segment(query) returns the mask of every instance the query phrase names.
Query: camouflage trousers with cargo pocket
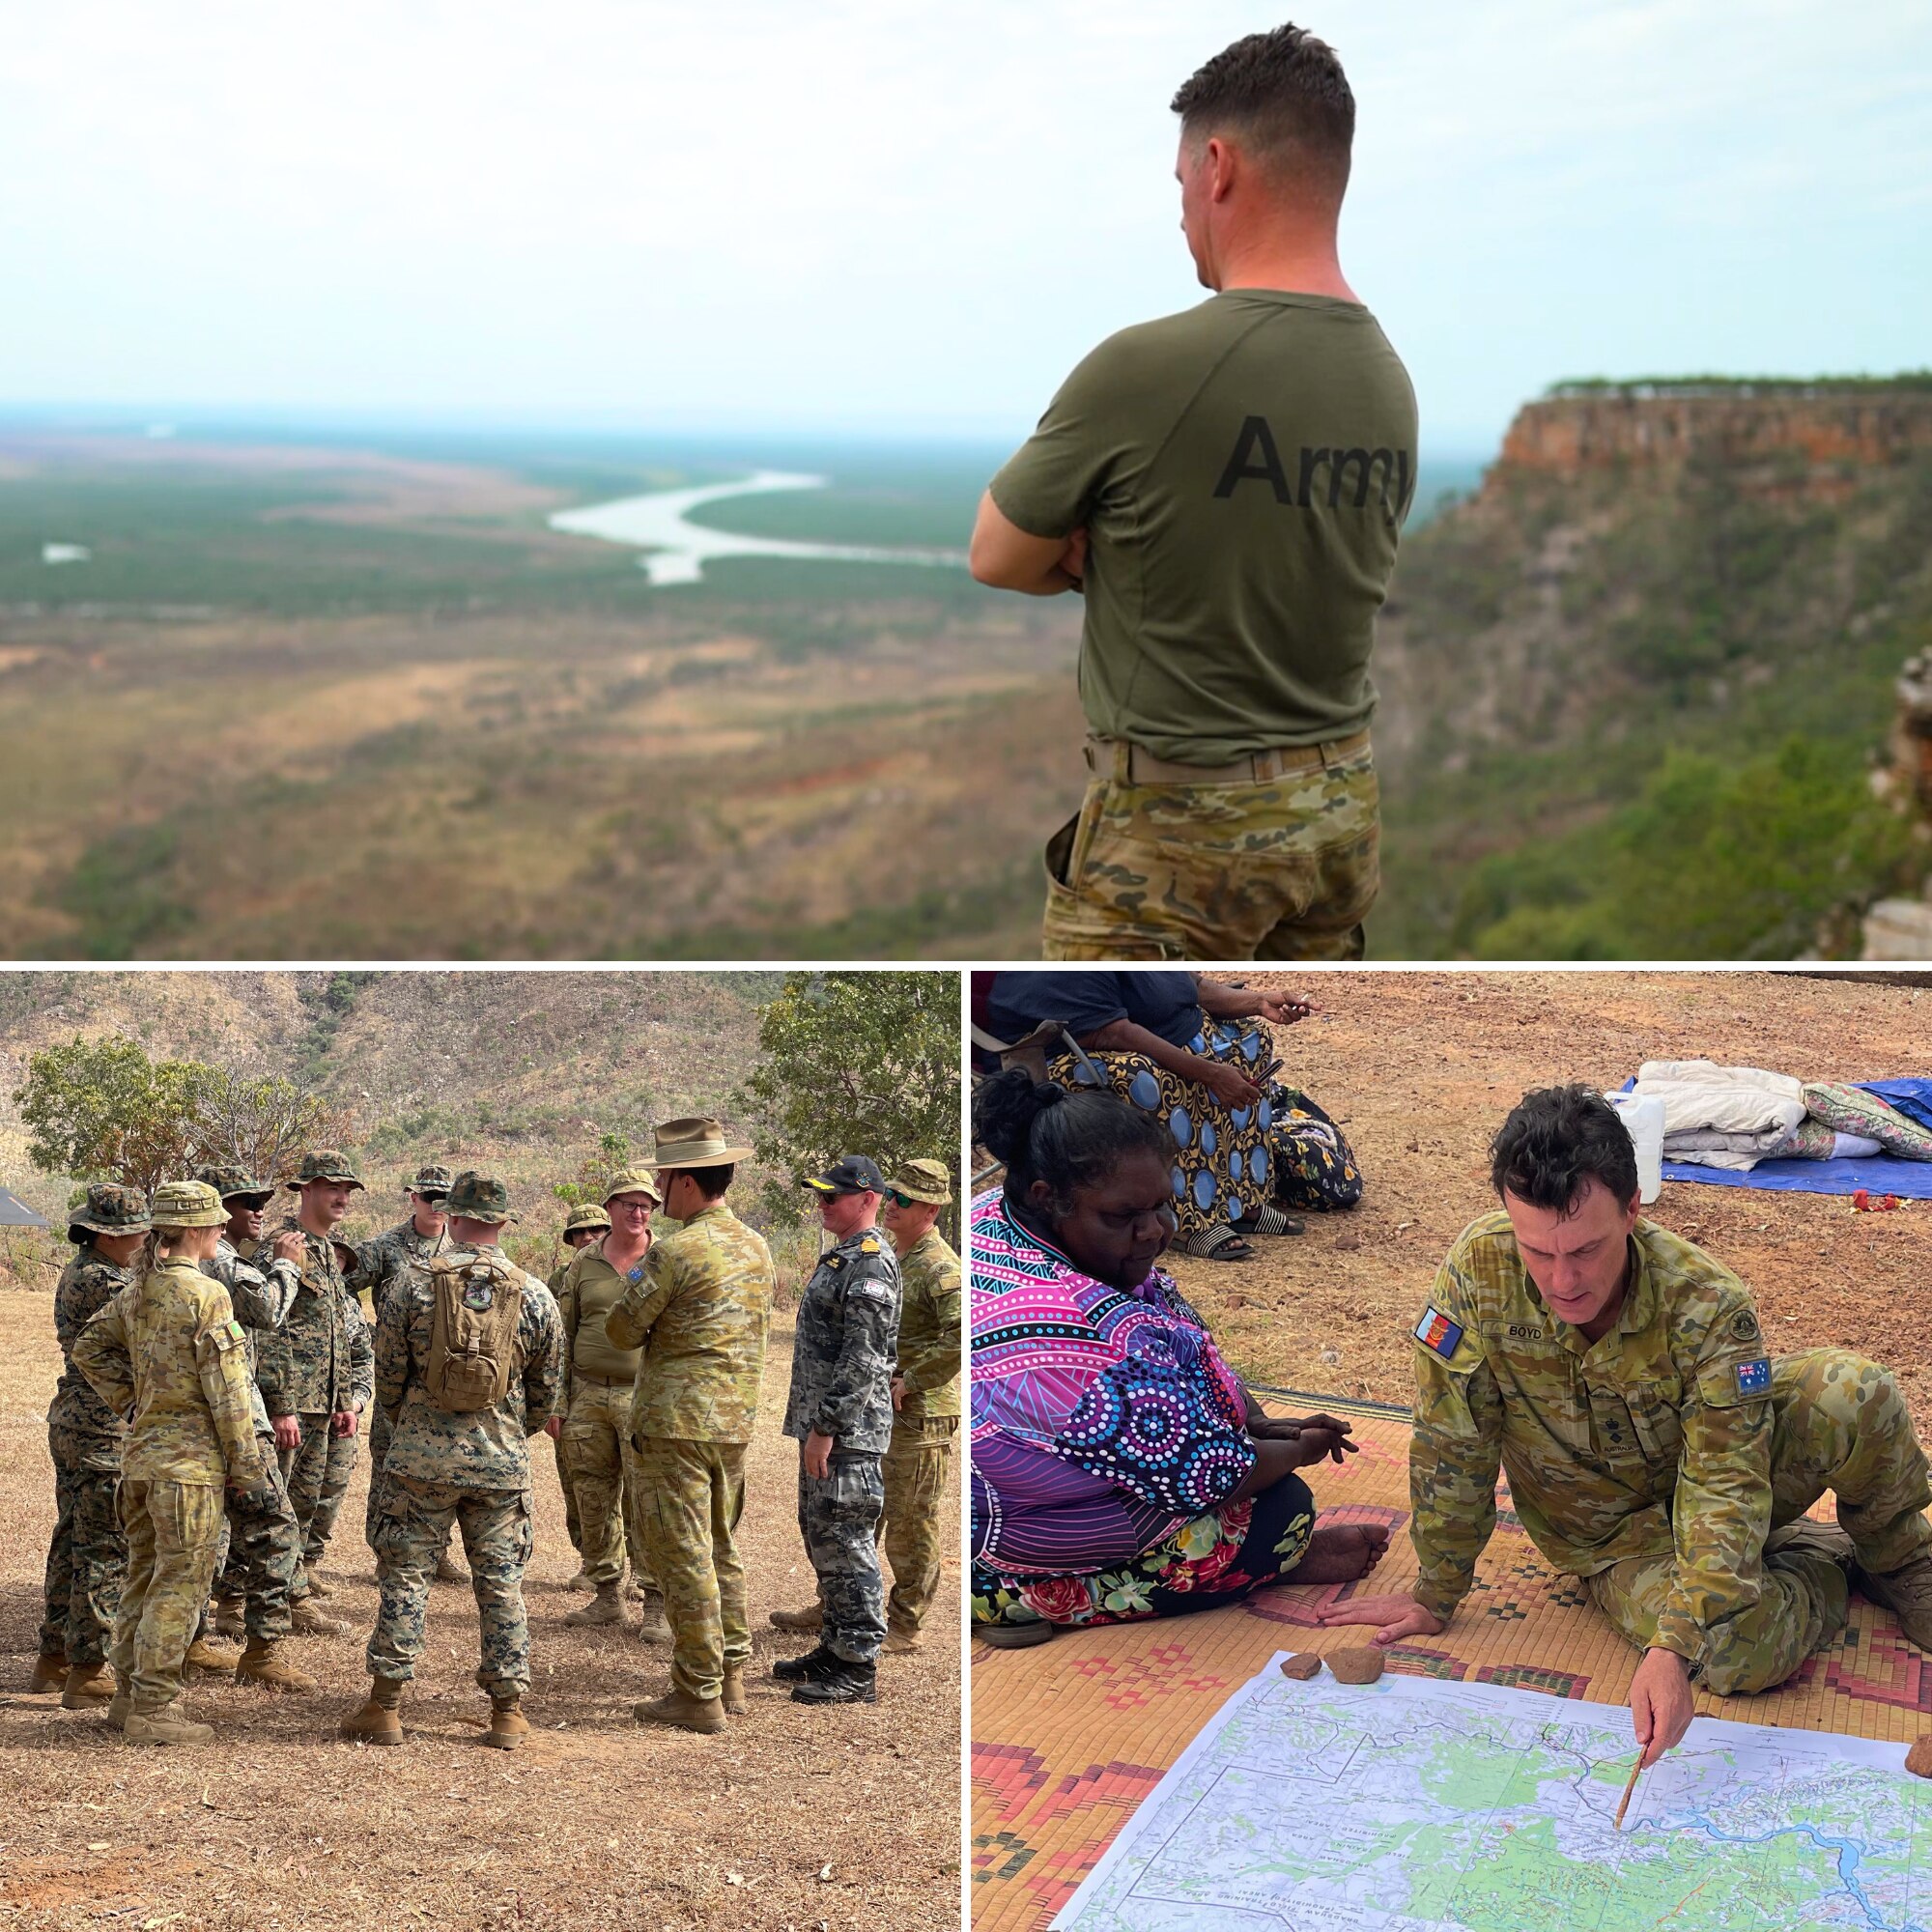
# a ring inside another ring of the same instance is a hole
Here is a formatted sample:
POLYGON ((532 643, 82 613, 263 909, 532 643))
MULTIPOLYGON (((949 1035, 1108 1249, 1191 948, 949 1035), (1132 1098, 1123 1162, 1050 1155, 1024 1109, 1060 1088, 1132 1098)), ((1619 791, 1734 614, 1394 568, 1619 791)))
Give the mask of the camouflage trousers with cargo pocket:
POLYGON ((671 1683, 688 1696, 708 1700, 722 1695, 724 1665, 744 1666, 751 1653, 745 1573, 735 1546, 735 1530, 743 1510, 745 1444, 640 1436, 634 1451, 648 1558, 663 1594, 665 1615, 672 1633, 671 1683))
MULTIPOLYGON (((1734 1694, 1770 1689, 1787 1680, 1812 1652, 1842 1629, 1848 1610, 1848 1577, 1837 1560, 1807 1542, 1798 1522, 1828 1491, 1833 1494, 1837 1520, 1863 1569, 1882 1576, 1932 1551, 1932 1528, 1922 1512, 1932 1500, 1927 1462, 1892 1374, 1848 1350, 1827 1349, 1774 1359, 1771 1527, 1760 1561, 1759 1600, 1709 1634, 1700 1679, 1716 1694, 1734 1694)), ((1677 1572, 1673 1553, 1624 1560, 1585 1580, 1591 1598, 1622 1634, 1638 1647, 1649 1647, 1677 1572)))
POLYGON ((584 1576, 597 1584, 614 1583, 622 1577, 627 1552, 635 1583, 649 1590, 657 1586, 642 1529, 639 1475, 629 1429, 633 1385, 581 1376, 574 1378, 570 1404, 558 1442, 559 1466, 567 1466, 571 1493, 574 1497, 584 1576))
POLYGON ((321 1563, 346 1494, 358 1452, 358 1436, 336 1436, 329 1414, 302 1413, 298 1418, 302 1438, 295 1450, 278 1452, 278 1461, 288 1495, 301 1532, 301 1562, 311 1568, 321 1563))
POLYGON ((825 1479, 811 1477, 800 1466, 798 1519, 807 1552, 815 1572, 823 1616, 823 1644, 839 1658, 852 1662, 874 1662, 886 1635, 885 1598, 877 1543, 878 1526, 885 1499, 880 1455, 834 1455, 825 1479))
POLYGON ((249 1637, 270 1642, 290 1634, 290 1606, 306 1585, 300 1575, 302 1535, 282 1478, 272 1434, 256 1433, 256 1442, 264 1472, 262 1482, 249 1491, 229 1493, 226 1504, 226 1532, 216 1595, 242 1600, 244 1631, 249 1637))
POLYGON ((127 1539, 128 1564, 110 1648, 110 1663, 136 1711, 149 1714, 172 1703, 181 1691, 186 1653, 199 1628, 216 1563, 224 1519, 221 1487, 162 1481, 127 1480, 120 1487, 120 1514, 127 1539))
POLYGON ((909 1634, 918 1634, 940 1581, 945 1542, 940 1529, 952 1444, 960 1421, 957 1415, 895 1420, 882 1465, 884 1498, 880 1539, 894 1577, 887 1603, 887 1619, 891 1629, 909 1634))
POLYGON ((485 1491, 419 1480, 391 1472, 384 1476, 384 1509, 373 1541, 381 1571, 379 1615, 365 1654, 371 1676, 410 1681, 425 1642, 425 1620, 433 1576, 454 1523, 461 1532, 480 1619, 480 1661, 475 1681, 494 1695, 522 1695, 529 1687, 529 1637, 522 1585, 533 1544, 529 1500, 526 1491, 485 1491))
POLYGON ((1271 780, 1225 782, 1126 781, 1130 747, 1096 743, 1094 763, 1115 753, 1115 770, 1095 769, 1079 813, 1047 842, 1043 957, 1065 960, 1251 959, 1347 960, 1364 956, 1363 925, 1378 891, 1378 782, 1367 742, 1346 754, 1324 756, 1336 748, 1313 748, 1314 762, 1271 780))
POLYGON ((56 1523, 46 1558, 40 1647, 43 1655, 64 1651, 71 1666, 96 1664, 105 1660, 119 1603, 127 1558, 127 1545, 117 1507, 118 1470, 104 1466, 60 1424, 49 1425, 49 1448, 55 1470, 56 1523))

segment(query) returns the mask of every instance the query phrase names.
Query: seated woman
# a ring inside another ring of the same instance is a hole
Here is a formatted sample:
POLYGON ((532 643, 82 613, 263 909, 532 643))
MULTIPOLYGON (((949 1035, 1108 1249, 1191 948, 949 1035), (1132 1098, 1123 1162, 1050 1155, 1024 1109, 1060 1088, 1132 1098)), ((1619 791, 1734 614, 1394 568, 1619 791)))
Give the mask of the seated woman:
POLYGON ((1326 1415, 1270 1420, 1223 1360, 1200 1318, 1153 1264, 1175 1229, 1166 1129, 1152 1117, 1102 1092, 1070 1093, 1011 1068, 982 1086, 975 1101, 976 1138, 1007 1166, 1005 1187, 975 1202, 971 1226, 972 1612, 976 1635, 1004 1648, 1045 1639, 1057 1626, 1103 1624, 1214 1607, 1266 1583, 1351 1581, 1369 1571, 1387 1546, 1383 1527, 1315 1528, 1312 1494, 1293 1469, 1353 1451, 1348 1423, 1326 1415))
MULTIPOLYGON (((994 975, 983 1022, 999 1037, 1021 1037, 1045 1019, 1063 1023, 1098 1066, 1113 1091, 1168 1126, 1178 1245, 1182 1253, 1223 1261, 1249 1260, 1254 1252, 1244 1236, 1300 1233, 1294 1213, 1351 1208, 1361 1199, 1362 1179, 1347 1143, 1330 1118, 1307 1094, 1274 1080, 1272 1036, 1253 1019, 1287 1025, 1307 1016, 1308 1005, 1285 995, 1236 988, 1191 972, 1058 970, 994 975)), ((1091 1076, 1070 1054, 1049 1063, 1049 1078, 1065 1088, 1091 1084, 1091 1076)))

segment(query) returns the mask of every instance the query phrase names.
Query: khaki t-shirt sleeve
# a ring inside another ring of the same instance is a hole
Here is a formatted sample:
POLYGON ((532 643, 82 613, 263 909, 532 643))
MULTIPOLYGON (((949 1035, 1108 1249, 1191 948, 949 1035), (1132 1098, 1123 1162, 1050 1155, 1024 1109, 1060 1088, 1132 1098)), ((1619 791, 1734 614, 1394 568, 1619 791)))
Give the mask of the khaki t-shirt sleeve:
POLYGON ((997 473, 989 487, 994 503, 1008 520, 1031 536, 1061 538, 1089 522, 1094 505, 1122 455, 1120 418, 1122 386, 1115 345, 1110 340, 1093 351, 1065 380, 1030 438, 997 473))

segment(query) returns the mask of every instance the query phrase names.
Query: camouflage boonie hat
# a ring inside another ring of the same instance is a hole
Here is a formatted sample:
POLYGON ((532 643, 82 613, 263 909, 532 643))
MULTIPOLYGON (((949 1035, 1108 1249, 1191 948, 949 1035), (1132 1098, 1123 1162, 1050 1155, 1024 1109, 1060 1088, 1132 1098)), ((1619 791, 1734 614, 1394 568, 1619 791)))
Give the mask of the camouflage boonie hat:
POLYGON ((353 1244, 331 1235, 330 1244, 339 1271, 347 1275, 356 1264, 356 1253, 353 1244))
POLYGON ((643 1194, 656 1206, 663 1206, 663 1195, 656 1180, 650 1174, 638 1170, 627 1170, 613 1177, 604 1191, 603 1200, 607 1208, 611 1201, 621 1196, 631 1194, 643 1194))
POLYGON ((507 1189, 501 1180, 470 1169, 456 1177, 445 1204, 449 1217, 500 1225, 518 1218, 510 1209, 507 1189))
POLYGON ((332 1149, 320 1149, 305 1152, 301 1158, 296 1177, 284 1184, 291 1191, 298 1191, 305 1184, 320 1180, 344 1182, 361 1190, 364 1185, 354 1161, 340 1151, 332 1149))
POLYGON ((895 1175, 885 1183, 888 1190, 929 1205, 944 1206, 951 1203, 949 1171, 942 1161, 923 1158, 902 1162, 895 1175))
POLYGON ((453 1178, 450 1170, 443 1166, 431 1164, 420 1167, 412 1179, 404 1183, 405 1191, 427 1197, 446 1196, 451 1188, 453 1178))
POLYGON ((69 1215, 69 1238, 80 1246, 89 1233, 112 1236, 146 1234, 152 1224, 146 1200, 138 1189, 115 1183, 95 1183, 87 1189, 84 1207, 69 1215))
POLYGON ((154 1198, 152 1217, 155 1226, 194 1229, 226 1226, 229 1216, 219 1195, 213 1186, 199 1180, 165 1181, 157 1187, 154 1198))
POLYGON ((275 1193, 275 1183, 272 1179, 261 1180, 249 1176, 240 1166, 205 1165, 195 1169, 194 1179, 214 1189, 218 1196, 225 1201, 233 1197, 256 1197, 265 1202, 275 1193))
POLYGON ((563 1232, 567 1235, 581 1231, 609 1231, 612 1225, 603 1206, 584 1202, 573 1208, 566 1218, 563 1232))

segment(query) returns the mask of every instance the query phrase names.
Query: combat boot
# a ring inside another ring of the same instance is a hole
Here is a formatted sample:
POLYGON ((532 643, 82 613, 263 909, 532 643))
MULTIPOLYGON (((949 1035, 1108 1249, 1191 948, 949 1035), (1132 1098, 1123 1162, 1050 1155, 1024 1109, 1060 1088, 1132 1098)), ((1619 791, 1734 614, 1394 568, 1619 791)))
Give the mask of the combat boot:
POLYGON ((289 1660, 281 1643, 276 1640, 250 1636, 237 1666, 237 1682, 255 1683, 270 1689, 303 1694, 315 1691, 318 1688, 316 1679, 296 1667, 289 1660))
POLYGON ((808 1704, 876 1703, 876 1666, 874 1662, 856 1663, 835 1657, 832 1666, 796 1685, 791 1692, 792 1700, 808 1704))
POLYGON ((405 1742, 399 1713, 404 1681, 374 1676, 371 1681, 370 1691, 365 1702, 339 1722, 339 1734, 343 1739, 380 1747, 399 1747, 405 1742))
POLYGON ((333 1590, 323 1581, 314 1566, 309 1564, 303 1564, 302 1570, 308 1592, 318 1600, 326 1600, 334 1594, 333 1590))
POLYGON ((493 1695, 491 1723, 480 1742, 497 1748, 508 1750, 522 1748, 530 1727, 520 1712, 520 1697, 515 1695, 502 1699, 493 1695))
POLYGON ((587 1570, 581 1561, 579 1571, 568 1581, 566 1588, 573 1591, 594 1591, 597 1586, 593 1578, 588 1575, 587 1570))
POLYGON ((672 1634, 665 1614, 663 1594, 655 1589, 647 1589, 638 1593, 642 1605, 638 1634, 644 1642, 667 1643, 671 1641, 672 1634))
POLYGON ((308 1598, 304 1597, 291 1605, 291 1633, 298 1635, 339 1635, 347 1633, 347 1625, 321 1612, 308 1598))
POLYGON ((816 1634, 823 1629, 823 1613, 821 1604, 815 1602, 809 1606, 795 1610, 783 1609, 772 1611, 769 1616, 770 1624, 780 1629, 796 1633, 816 1634))
POLYGON ((233 1674, 237 1666, 238 1653, 223 1644, 206 1636, 197 1636, 185 1653, 185 1667, 199 1670, 210 1674, 227 1676, 233 1674))
POLYGON ((743 1663, 726 1663, 723 1667, 723 1690, 722 1700, 724 1711, 729 1716, 744 1716, 749 1709, 745 1679, 745 1668, 743 1663))
POLYGON ((584 1628, 609 1626, 623 1627, 625 1620, 619 1586, 615 1581, 597 1584, 595 1597, 591 1603, 568 1614, 561 1620, 566 1628, 584 1628))
POLYGON ((105 1713, 106 1720, 109 1726, 117 1730, 124 1730, 131 1705, 130 1691, 123 1682, 117 1678, 117 1690, 105 1713))
POLYGON ((242 1637, 245 1634, 244 1607, 243 1598, 238 1596, 222 1596, 215 1601, 213 1627, 217 1635, 229 1638, 242 1637))
POLYGON ((1858 1565, 1853 1572, 1853 1582, 1865 1596, 1894 1613, 1907 1639, 1921 1650, 1932 1651, 1932 1557, 1921 1556, 1895 1570, 1876 1575, 1858 1565))
POLYGON ((433 1579, 438 1582, 466 1585, 470 1583, 471 1578, 469 1573, 459 1566, 446 1548, 439 1559, 433 1579))
POLYGON ((884 1641, 884 1651, 896 1655, 916 1653, 923 1649, 923 1640, 919 1630, 899 1627, 890 1627, 884 1641))
POLYGON ((64 1651, 42 1652, 37 1659, 29 1688, 30 1691, 37 1693, 60 1690, 64 1687, 70 1668, 69 1662, 64 1651))
POLYGON ((76 1664, 69 1670, 61 1698, 61 1708, 72 1711, 99 1709, 110 1701, 115 1694, 116 1683, 113 1674, 104 1662, 89 1665, 76 1664))
POLYGON ((213 1726, 189 1720, 178 1699, 156 1710, 144 1711, 130 1707, 122 1730, 127 1743, 166 1746, 208 1744, 213 1737, 213 1726))
POLYGON ((674 1686, 664 1697, 636 1703, 631 1714, 639 1723, 659 1723, 705 1734, 722 1733, 726 1727, 726 1707, 721 1698, 701 1699, 691 1695, 674 1686))
POLYGON ((781 1681, 797 1683, 810 1680, 842 1662, 822 1642, 811 1651, 793 1658, 779 1660, 772 1665, 772 1676, 781 1681))

